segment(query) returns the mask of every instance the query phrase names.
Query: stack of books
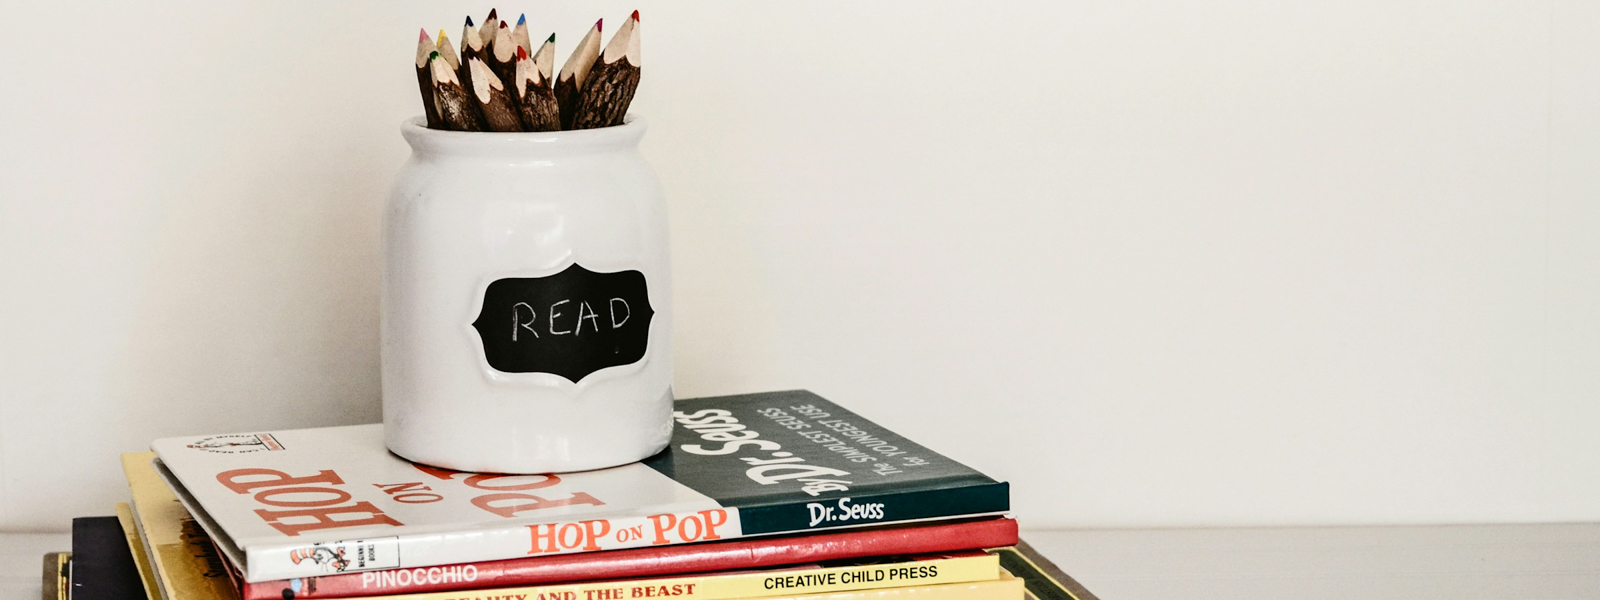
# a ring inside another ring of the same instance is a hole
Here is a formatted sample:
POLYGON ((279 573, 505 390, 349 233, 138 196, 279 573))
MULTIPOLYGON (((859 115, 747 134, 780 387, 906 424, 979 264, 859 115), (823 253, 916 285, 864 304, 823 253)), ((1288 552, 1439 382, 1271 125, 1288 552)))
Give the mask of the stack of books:
POLYGON ((642 462, 609 469, 552 475, 503 475, 456 472, 408 462, 386 450, 381 424, 162 439, 148 452, 122 456, 133 502, 118 505, 116 518, 75 520, 74 553, 80 553, 78 529, 99 528, 98 539, 122 540, 129 549, 119 568, 68 569, 65 555, 46 556, 46 599, 54 576, 61 589, 121 590, 103 597, 175 600, 307 600, 349 598, 404 600, 734 600, 747 598, 825 600, 1092 600, 1092 596, 1021 541, 1009 512, 1009 486, 894 433, 810 392, 790 391, 677 401, 671 447, 642 462))

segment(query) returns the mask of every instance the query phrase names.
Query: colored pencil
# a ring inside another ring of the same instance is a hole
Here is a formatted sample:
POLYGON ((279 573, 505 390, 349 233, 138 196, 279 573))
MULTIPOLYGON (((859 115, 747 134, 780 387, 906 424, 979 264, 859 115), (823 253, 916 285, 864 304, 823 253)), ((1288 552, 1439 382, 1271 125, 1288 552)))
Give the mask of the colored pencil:
POLYGON ((446 129, 462 131, 484 131, 484 125, 479 114, 457 76, 457 72, 449 67, 436 51, 429 59, 435 98, 435 103, 446 129))
POLYGON ((499 18, 497 9, 491 9, 480 27, 469 15, 464 20, 459 53, 442 29, 434 40, 423 29, 419 34, 415 65, 428 128, 461 131, 553 131, 616 126, 623 122, 637 90, 641 74, 639 11, 634 11, 614 33, 609 42, 602 45, 603 20, 597 20, 572 51, 559 72, 554 72, 554 35, 535 48, 530 41, 526 14, 520 14, 514 25, 499 18))
POLYGON ((479 28, 475 27, 469 15, 465 20, 463 30, 459 60, 463 64, 472 57, 481 57, 485 49, 486 41, 481 34, 479 28))
POLYGON ((472 74, 469 65, 469 61, 474 58, 483 59, 487 52, 487 40, 481 36, 480 31, 474 24, 470 16, 467 16, 463 28, 463 38, 461 42, 461 50, 459 58, 459 62, 456 66, 458 78, 465 89, 473 89, 472 74))
POLYGON ((491 8, 479 33, 485 44, 490 43, 499 27, 501 23, 497 15, 497 9, 491 8))
POLYGON ((526 15, 519 15, 518 22, 512 32, 512 37, 518 48, 521 48, 531 55, 535 54, 535 50, 531 45, 531 41, 526 23, 526 15))
POLYGON ((523 129, 516 105, 502 81, 482 59, 473 58, 468 61, 472 73, 473 89, 472 99, 476 102, 476 108, 482 114, 487 131, 517 132, 523 129))
POLYGON ((551 83, 555 37, 553 33, 531 58, 526 51, 519 47, 514 87, 518 95, 520 113, 525 131, 557 131, 561 129, 558 104, 551 83))
POLYGON ((431 72, 429 68, 429 63, 433 55, 437 54, 437 48, 433 40, 428 37, 425 28, 420 32, 415 63, 417 80, 421 97, 423 102, 427 127, 434 129, 440 129, 443 125, 435 105, 431 72))
POLYGON ((447 37, 445 31, 441 28, 436 45, 442 59, 446 61, 450 69, 459 69, 460 61, 455 51, 447 37))
POLYGON ((566 62, 554 84, 554 92, 558 101, 563 129, 570 129, 576 106, 578 96, 590 70, 599 55, 602 21, 598 21, 580 41, 566 62))
POLYGON ((635 11, 618 29, 604 51, 596 60, 581 88, 575 104, 573 122, 568 129, 586 129, 621 125, 639 83, 641 69, 640 48, 639 13, 635 11))
POLYGON ((502 21, 483 61, 499 78, 503 82, 512 82, 515 75, 515 64, 517 47, 508 24, 502 21))

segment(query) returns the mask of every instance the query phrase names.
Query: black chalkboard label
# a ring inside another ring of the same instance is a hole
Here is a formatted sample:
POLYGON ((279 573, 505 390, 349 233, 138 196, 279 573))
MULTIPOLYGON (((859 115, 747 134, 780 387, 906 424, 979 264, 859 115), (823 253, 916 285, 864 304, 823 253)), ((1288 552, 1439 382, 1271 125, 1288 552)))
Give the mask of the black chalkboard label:
POLYGON ((555 275, 533 278, 506 278, 493 281, 486 288, 480 313, 472 325, 479 334, 488 364, 495 370, 508 373, 553 373, 576 383, 592 373, 605 368, 635 363, 643 358, 647 350, 650 323, 654 313, 649 301, 646 279, 640 271, 597 273, 575 264, 555 275))

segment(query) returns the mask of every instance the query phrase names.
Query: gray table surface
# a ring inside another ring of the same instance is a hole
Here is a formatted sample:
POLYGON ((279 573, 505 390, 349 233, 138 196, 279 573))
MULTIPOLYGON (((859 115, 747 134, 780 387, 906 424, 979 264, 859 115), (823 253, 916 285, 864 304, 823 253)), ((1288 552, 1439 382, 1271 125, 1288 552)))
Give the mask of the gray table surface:
MULTIPOLYGON (((1600 524, 1391 527, 1190 529, 1025 531, 1024 538, 1103 600, 1248 599, 1428 600, 1433 599, 1600 600, 1600 524)), ((0 599, 36 600, 40 591, 41 558, 44 553, 70 549, 70 536, 63 534, 0 534, 0 599)))

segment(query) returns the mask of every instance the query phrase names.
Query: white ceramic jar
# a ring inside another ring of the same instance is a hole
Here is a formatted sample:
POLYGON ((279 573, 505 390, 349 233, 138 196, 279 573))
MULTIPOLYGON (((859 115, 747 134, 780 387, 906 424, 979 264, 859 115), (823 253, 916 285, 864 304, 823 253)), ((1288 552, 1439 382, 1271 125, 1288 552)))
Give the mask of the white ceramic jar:
POLYGON ((401 127, 413 153, 398 176, 385 216, 382 297, 382 393, 388 448, 409 460, 456 470, 505 473, 544 473, 594 469, 637 461, 666 447, 671 431, 671 298, 665 205, 656 181, 637 148, 645 127, 638 119, 611 128, 541 133, 485 133, 430 130, 417 117, 401 127))

